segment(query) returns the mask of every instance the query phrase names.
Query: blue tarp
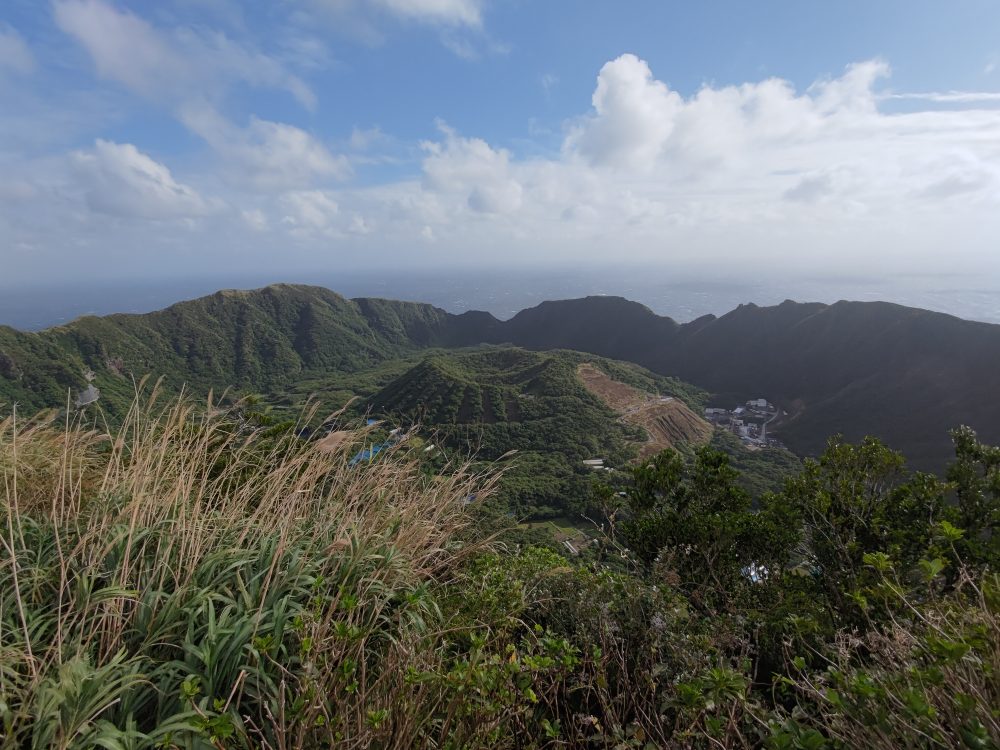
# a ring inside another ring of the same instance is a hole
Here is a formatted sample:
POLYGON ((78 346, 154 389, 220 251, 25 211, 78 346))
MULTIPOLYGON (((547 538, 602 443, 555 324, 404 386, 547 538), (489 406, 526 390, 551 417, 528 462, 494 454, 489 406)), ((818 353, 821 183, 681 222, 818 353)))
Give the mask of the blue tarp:
POLYGON ((369 461, 389 444, 380 444, 359 451, 349 462, 349 466, 353 467, 358 463, 362 461, 369 461))

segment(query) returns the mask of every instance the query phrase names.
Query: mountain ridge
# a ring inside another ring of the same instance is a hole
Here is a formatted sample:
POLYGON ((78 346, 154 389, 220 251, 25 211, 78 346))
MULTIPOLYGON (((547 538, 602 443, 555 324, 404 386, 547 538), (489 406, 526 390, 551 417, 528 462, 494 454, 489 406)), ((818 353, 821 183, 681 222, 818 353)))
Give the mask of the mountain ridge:
POLYGON ((1000 408, 993 395, 1000 390, 1000 325, 964 320, 954 316, 883 302, 800 303, 787 300, 776 306, 742 305, 721 316, 704 316, 683 325, 624 297, 602 296, 544 302, 505 321, 478 310, 455 315, 428 304, 365 297, 348 299, 324 287, 278 284, 254 290, 225 290, 150 313, 83 317, 67 324, 31 333, 0 326, 0 398, 34 408, 66 403, 66 389, 79 388, 83 371, 93 369, 104 392, 129 394, 133 387, 126 374, 164 373, 173 386, 222 389, 233 384, 257 389, 276 388, 308 372, 358 369, 425 348, 509 344, 533 350, 568 349, 631 362, 707 389, 722 405, 757 396, 770 399, 789 412, 778 428, 782 438, 799 454, 817 454, 830 434, 840 433, 852 441, 870 433, 905 451, 916 467, 938 468, 950 453, 949 429, 967 423, 989 441, 1000 440, 1000 408))
MULTIPOLYGON (((872 433, 906 452, 916 466, 939 468, 951 450, 947 430, 966 423, 992 441, 1000 435, 1000 410, 992 396, 1000 389, 1000 326, 890 303, 840 301, 834 304, 785 302, 775 306, 743 305, 720 317, 679 324, 651 313, 631 317, 632 330, 625 336, 614 331, 615 319, 600 320, 605 304, 591 304, 592 337, 589 343, 576 338, 570 347, 639 364, 655 372, 683 379, 732 401, 764 396, 793 412, 779 433, 797 453, 819 454, 829 435, 840 433, 852 441, 872 433)), ((514 336, 511 343, 527 347, 570 346, 563 335, 543 336, 545 330, 576 331, 581 322, 577 303, 550 303, 541 316, 534 307, 515 316, 520 329, 537 331, 525 340, 514 336)))

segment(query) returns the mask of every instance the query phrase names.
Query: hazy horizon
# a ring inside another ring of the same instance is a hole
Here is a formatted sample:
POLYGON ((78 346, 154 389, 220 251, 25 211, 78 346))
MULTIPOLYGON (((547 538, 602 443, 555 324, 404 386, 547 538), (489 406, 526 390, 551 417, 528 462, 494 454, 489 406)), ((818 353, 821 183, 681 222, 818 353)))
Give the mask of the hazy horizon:
POLYGON ((947 313, 970 320, 1000 324, 1000 282, 979 281, 978 290, 971 279, 934 277, 834 278, 790 279, 685 277, 662 268, 643 275, 632 269, 602 268, 524 272, 511 270, 399 273, 353 271, 340 274, 317 272, 272 277, 248 274, 202 278, 143 280, 114 280, 99 284, 0 287, 0 324, 24 330, 36 330, 66 323, 85 314, 145 313, 225 289, 253 289, 275 283, 293 283, 323 286, 347 297, 379 297, 429 303, 453 313, 482 309, 503 320, 542 301, 596 295, 620 296, 644 304, 657 313, 684 323, 706 314, 722 315, 741 304, 775 305, 789 298, 798 302, 885 301, 947 313))

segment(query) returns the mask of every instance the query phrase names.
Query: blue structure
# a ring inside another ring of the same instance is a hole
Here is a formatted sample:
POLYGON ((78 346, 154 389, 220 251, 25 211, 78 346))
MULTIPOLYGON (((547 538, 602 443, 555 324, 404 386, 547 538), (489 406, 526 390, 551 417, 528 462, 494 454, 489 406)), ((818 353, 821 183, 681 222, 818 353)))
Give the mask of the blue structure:
POLYGON ((388 446, 388 444, 379 444, 359 451, 355 456, 350 459, 349 466, 352 467, 362 461, 370 461, 384 448, 388 446))

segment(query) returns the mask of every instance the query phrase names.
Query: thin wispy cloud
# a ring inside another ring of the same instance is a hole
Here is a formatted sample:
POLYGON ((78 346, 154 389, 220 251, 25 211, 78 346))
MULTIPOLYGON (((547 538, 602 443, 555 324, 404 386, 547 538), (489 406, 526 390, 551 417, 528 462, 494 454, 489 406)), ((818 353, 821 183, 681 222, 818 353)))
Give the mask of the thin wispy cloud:
POLYGON ((949 92, 926 92, 892 93, 885 96, 889 99, 920 101, 953 104, 1000 103, 1000 92, 947 91, 949 92))
POLYGON ((292 73, 276 58, 229 38, 225 33, 183 26, 161 30, 145 19, 102 0, 57 0, 53 7, 56 26, 86 49, 100 77, 118 82, 136 94, 166 104, 201 97, 218 97, 236 83, 287 90, 302 106, 311 109, 316 105, 316 95, 302 79, 292 73))
POLYGON ((482 23, 482 0, 367 0, 373 5, 401 18, 442 25, 480 27, 482 23))
POLYGON ((32 72, 35 68, 35 58, 25 41, 17 31, 7 24, 0 22, 0 73, 5 70, 26 74, 32 72))
POLYGON ((398 26, 410 25, 438 30, 441 44, 459 58, 469 61, 475 61, 489 55, 507 54, 509 46, 490 37, 485 28, 484 18, 486 9, 484 0, 304 0, 297 16, 300 26, 325 28, 333 33, 347 36, 374 46, 385 45, 398 26))

